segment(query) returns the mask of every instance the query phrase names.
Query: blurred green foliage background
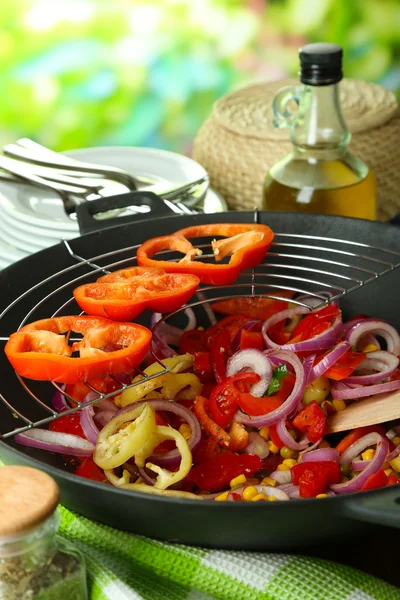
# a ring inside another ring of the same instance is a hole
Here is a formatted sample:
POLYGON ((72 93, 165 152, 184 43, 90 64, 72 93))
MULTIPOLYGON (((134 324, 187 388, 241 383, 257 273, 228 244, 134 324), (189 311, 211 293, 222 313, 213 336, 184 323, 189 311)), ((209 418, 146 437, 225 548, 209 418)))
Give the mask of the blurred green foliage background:
POLYGON ((298 71, 297 48, 307 41, 333 41, 345 47, 345 76, 378 82, 396 92, 400 90, 400 3, 396 0, 0 0, 0 144, 26 135, 56 150, 103 145, 133 145, 157 147, 189 153, 192 140, 215 100, 232 89, 254 81, 278 79, 298 71))

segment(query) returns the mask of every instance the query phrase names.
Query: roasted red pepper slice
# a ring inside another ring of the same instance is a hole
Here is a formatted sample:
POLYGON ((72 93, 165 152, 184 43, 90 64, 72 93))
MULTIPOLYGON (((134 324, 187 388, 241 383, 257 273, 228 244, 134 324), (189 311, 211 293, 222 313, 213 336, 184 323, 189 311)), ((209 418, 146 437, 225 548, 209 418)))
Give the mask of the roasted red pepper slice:
POLYGON ((231 315, 224 318, 219 321, 214 325, 210 327, 204 332, 206 341, 207 347, 211 350, 213 343, 214 338, 221 330, 229 331, 230 337, 232 341, 241 328, 249 321, 249 317, 245 315, 239 314, 234 314, 236 315, 231 315))
POLYGON ((303 408, 292 421, 295 428, 305 433, 310 442, 315 443, 324 436, 326 429, 326 417, 319 405, 314 401, 313 401, 303 408))
POLYGON ((211 362, 215 378, 217 382, 221 382, 226 376, 226 365, 228 358, 228 353, 232 341, 230 332, 227 330, 222 330, 217 333, 213 339, 210 350, 211 356, 211 362))
POLYGON ((150 345, 151 333, 148 329, 140 325, 131 323, 118 323, 97 317, 79 316, 65 316, 36 321, 23 327, 11 335, 5 347, 6 356, 18 374, 24 377, 37 380, 50 380, 66 383, 77 383, 99 378, 108 374, 112 375, 129 371, 141 362, 146 355, 150 345), (65 334, 71 331, 83 334, 82 340, 69 346, 65 334), (72 354, 79 351, 80 356, 75 358, 72 354))
POLYGON ((263 462, 259 456, 248 454, 235 454, 223 453, 205 461, 192 469, 188 477, 192 481, 202 490, 213 492, 217 492, 229 487, 229 482, 236 477, 242 474, 249 477, 262 468, 263 462))
POLYGON ((278 408, 289 395, 293 388, 295 381, 295 376, 289 372, 282 380, 280 383, 280 387, 278 391, 270 396, 265 396, 258 398, 255 397, 250 394, 243 394, 238 398, 238 403, 242 411, 251 416, 258 416, 266 414, 278 408))
MULTIPOLYGON (((257 297, 253 298, 245 297, 239 297, 215 302, 212 305, 213 310, 217 313, 226 315, 243 314, 251 318, 266 320, 275 313, 288 309, 288 302, 277 300, 270 298, 257 297)), ((290 298, 294 295, 294 292, 283 290, 274 295, 290 298)))
POLYGON ((181 354, 187 353, 191 354, 195 354, 197 352, 204 352, 208 350, 206 332, 202 330, 195 329, 184 332, 181 337, 179 345, 181 354))
POLYGON ((240 344, 240 350, 251 348, 256 349, 262 351, 264 350, 264 346, 263 339, 261 332, 250 331, 249 332, 244 329, 241 331, 240 344))
POLYGON ((195 292, 200 282, 196 275, 184 274, 171 274, 163 273, 161 269, 153 269, 155 273, 151 277, 151 268, 132 267, 133 268, 115 272, 102 277, 95 283, 87 283, 76 288, 73 292, 76 301, 82 310, 89 315, 105 317, 117 321, 131 321, 141 314, 146 308, 156 312, 172 312, 180 308, 195 292), (146 273, 142 276, 132 275, 132 271, 140 269, 146 273))
POLYGON ((294 485, 299 485, 299 490, 301 498, 309 498, 314 497, 326 491, 328 485, 341 482, 341 474, 340 469, 337 463, 333 461, 321 461, 319 462, 311 462, 299 463, 291 468, 292 480, 294 485))
POLYGON ((233 283, 243 270, 256 266, 262 261, 273 240, 274 234, 268 226, 259 224, 222 223, 216 224, 197 225, 176 231, 174 234, 150 239, 141 245, 137 251, 137 261, 139 265, 161 267, 167 272, 191 273, 198 276, 203 283, 221 285, 233 283), (201 255, 201 251, 193 246, 189 240, 193 238, 222 236, 224 239, 212 242, 212 247, 216 263, 207 263, 194 259, 201 255), (181 252, 185 257, 178 261, 157 260, 153 258, 157 253, 166 250, 181 252), (217 264, 226 256, 231 256, 228 264, 217 264))
POLYGON ((197 352, 194 352, 194 372, 203 384, 213 380, 213 372, 211 360, 211 356, 210 352, 206 351, 201 351, 197 352))
POLYGON ((209 408, 212 417, 217 424, 224 428, 230 424, 238 408, 238 402, 240 405, 240 398, 250 396, 249 391, 244 391, 240 384, 245 384, 248 390, 251 384, 257 383, 260 379, 259 375, 255 373, 244 373, 223 379, 214 389, 209 399, 209 408))
MULTIPOLYGON (((361 352, 353 352, 349 350, 339 358, 324 374, 324 376, 334 380, 339 381, 346 378, 350 376, 353 372, 365 359, 367 355, 361 352)), ((325 352, 316 362, 316 364, 325 356, 325 352)))
POLYGON ((88 479, 101 482, 108 483, 108 481, 103 471, 94 463, 93 459, 90 455, 82 462, 75 472, 75 475, 88 479))
POLYGON ((305 316, 295 328, 292 333, 291 339, 291 343, 298 341, 302 341, 310 339, 324 332, 330 327, 336 316, 340 314, 339 308, 334 305, 329 305, 307 316, 305 316))
POLYGON ((194 412, 201 424, 208 433, 219 443, 225 448, 229 447, 230 438, 227 432, 210 417, 208 413, 209 409, 209 403, 208 399, 202 396, 197 396, 196 401, 194 407, 194 412))
POLYGON ((68 415, 64 415, 49 423, 49 429, 52 431, 66 433, 79 436, 80 437, 86 439, 86 437, 80 423, 80 414, 70 414, 68 415))
POLYGON ((376 473, 371 475, 366 481, 361 488, 362 491, 370 490, 379 488, 384 487, 389 484, 389 478, 385 473, 383 468, 376 473))
POLYGON ((395 474, 393 472, 389 475, 387 483, 388 486, 395 485, 400 483, 400 479, 397 478, 395 474))

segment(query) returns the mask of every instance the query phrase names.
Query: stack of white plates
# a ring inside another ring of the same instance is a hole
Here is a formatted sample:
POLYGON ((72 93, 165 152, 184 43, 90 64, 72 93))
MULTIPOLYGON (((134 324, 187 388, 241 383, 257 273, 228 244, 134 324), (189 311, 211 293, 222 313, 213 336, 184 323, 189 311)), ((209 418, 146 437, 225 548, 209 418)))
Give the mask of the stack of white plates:
MULTIPOLYGON (((19 185, 0 182, 0 269, 33 253, 56 244, 65 239, 71 239, 80 235, 77 222, 65 214, 61 200, 56 194, 28 185, 19 185)), ((121 168, 139 177, 145 177, 159 182, 175 184, 193 181, 203 177, 206 173, 202 166, 185 156, 162 150, 143 148, 108 147, 77 150, 66 153, 79 160, 121 168)), ((204 212, 209 213, 221 212, 227 209, 225 201, 210 188, 204 202, 204 212)))

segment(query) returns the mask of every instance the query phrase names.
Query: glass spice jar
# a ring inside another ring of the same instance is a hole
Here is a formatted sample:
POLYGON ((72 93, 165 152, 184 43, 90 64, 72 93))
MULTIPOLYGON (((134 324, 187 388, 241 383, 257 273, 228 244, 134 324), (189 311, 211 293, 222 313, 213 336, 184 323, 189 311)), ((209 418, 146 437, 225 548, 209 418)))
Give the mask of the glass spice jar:
POLYGON ((59 518, 57 508, 60 493, 56 482, 48 475, 34 468, 22 466, 5 466, 0 469, 0 600, 87 600, 86 571, 83 556, 72 546, 57 537, 59 518))

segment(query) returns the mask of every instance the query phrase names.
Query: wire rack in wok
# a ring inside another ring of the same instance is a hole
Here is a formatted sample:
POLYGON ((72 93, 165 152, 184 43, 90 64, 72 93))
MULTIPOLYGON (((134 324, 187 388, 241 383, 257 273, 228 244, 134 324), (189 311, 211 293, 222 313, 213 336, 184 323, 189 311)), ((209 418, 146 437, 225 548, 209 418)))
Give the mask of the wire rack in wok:
MULTIPOLYGON (((340 298, 364 286, 400 266, 400 252, 347 240, 318 236, 283 233, 276 233, 273 243, 263 263, 251 270, 243 273, 234 284, 221 286, 201 286, 186 308, 194 310, 199 323, 208 326, 215 318, 209 302, 241 296, 253 298, 264 297, 287 300, 285 294, 280 295, 279 291, 295 293, 291 302, 300 306, 309 306, 310 301, 303 296, 311 297, 314 309, 340 298)), ((0 315, 0 325, 5 325, 11 311, 17 311, 20 303, 29 304, 30 308, 22 318, 18 327, 44 317, 81 313, 72 296, 73 289, 81 284, 94 281, 102 274, 136 265, 136 251, 139 246, 129 246, 94 256, 81 256, 74 251, 72 242, 63 241, 63 250, 66 254, 68 266, 41 281, 12 302, 0 315)), ((6 397, 0 388, 0 400, 6 405, 13 417, 11 427, 0 426, 0 438, 8 438, 34 427, 41 427, 58 418, 60 414, 51 403, 55 392, 63 393, 69 402, 74 401, 59 384, 52 382, 34 382, 21 378, 15 373, 18 391, 6 397)), ((115 380, 123 391, 170 370, 153 349, 153 359, 160 364, 160 372, 148 377, 141 368, 136 370, 137 380, 129 385, 115 380)), ((88 387, 93 393, 93 398, 84 404, 76 401, 72 408, 62 411, 62 415, 74 413, 84 407, 114 396, 116 392, 99 393, 88 383, 88 387)), ((203 239, 196 245, 203 250, 202 261, 213 260, 210 241, 203 239)), ((164 318, 183 325, 183 308, 172 315, 164 318)), ((177 257, 170 252, 165 252, 162 258, 169 261, 177 257)), ((4 345, 12 331, 8 331, 7 335, 0 337, 0 343, 4 345)), ((148 314, 141 322, 148 325, 150 320, 148 314)))

